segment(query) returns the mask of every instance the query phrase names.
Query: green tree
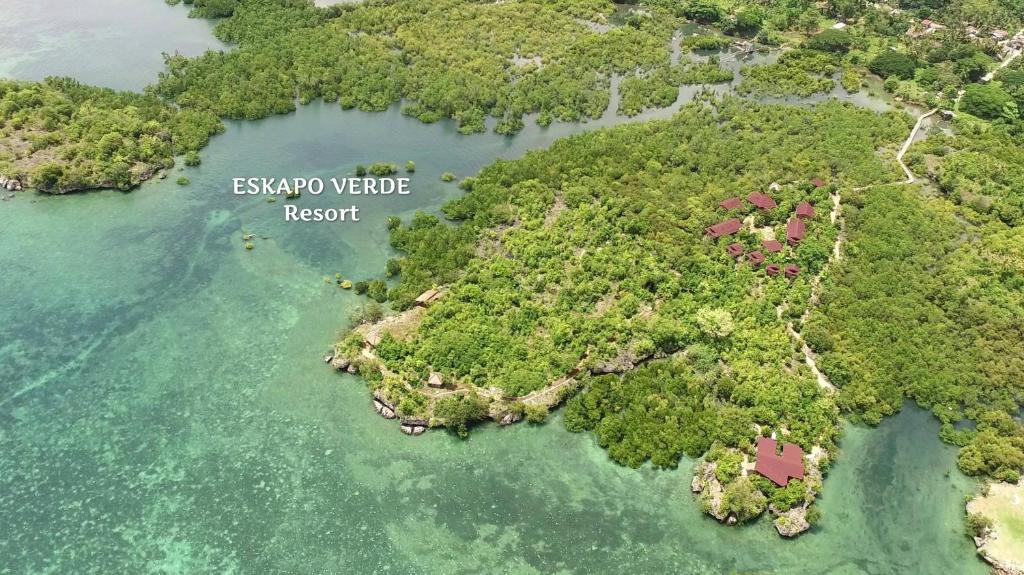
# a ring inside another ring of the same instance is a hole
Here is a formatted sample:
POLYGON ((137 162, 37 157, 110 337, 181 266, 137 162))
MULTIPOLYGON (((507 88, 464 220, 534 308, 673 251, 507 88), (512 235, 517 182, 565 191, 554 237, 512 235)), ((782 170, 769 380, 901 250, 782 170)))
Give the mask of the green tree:
POLYGON ((738 522, 742 523, 759 516, 764 512, 767 506, 767 499, 748 476, 743 476, 726 486, 722 495, 721 508, 724 512, 735 516, 738 522))
POLYGON ((913 78, 917 65, 914 59, 900 52, 889 50, 885 50, 873 59, 868 65, 869 70, 873 73, 883 78, 887 78, 894 77, 905 80, 913 78))

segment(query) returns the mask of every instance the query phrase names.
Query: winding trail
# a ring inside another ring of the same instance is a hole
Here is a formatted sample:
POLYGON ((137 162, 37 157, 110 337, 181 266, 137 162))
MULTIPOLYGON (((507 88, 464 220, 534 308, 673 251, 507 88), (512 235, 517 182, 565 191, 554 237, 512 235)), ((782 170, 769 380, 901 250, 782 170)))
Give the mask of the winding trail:
POLYGON ((938 112, 938 107, 919 116, 908 137, 899 151, 896 157, 897 161, 907 177, 906 183, 915 183, 915 177, 913 173, 903 161, 904 156, 914 141, 923 124, 924 120, 938 112))
MULTIPOLYGON (((831 196, 833 206, 830 215, 830 221, 834 224, 838 223, 839 229, 829 259, 812 281, 811 286, 811 292, 807 306, 798 321, 802 329, 820 298, 822 279, 826 271, 837 261, 842 258, 841 247, 846 235, 845 223, 841 216, 841 196, 838 191, 831 196)), ((786 321, 786 331, 796 347, 804 354, 805 362, 817 381, 820 387, 831 392, 835 391, 835 387, 824 373, 818 368, 816 355, 807 344, 800 333, 795 330, 793 321, 786 321)), ((777 317, 782 321, 784 313, 788 307, 788 302, 784 302, 776 308, 777 317)))
MULTIPOLYGON (((822 288, 822 280, 827 271, 842 258, 842 246, 846 237, 845 221, 842 217, 842 195, 837 191, 832 197, 832 209, 830 213, 830 220, 833 225, 838 224, 839 229, 829 259, 811 282, 811 292, 806 309, 798 320, 801 331, 819 301, 822 288)), ((904 181, 853 188, 854 192, 881 186, 914 184, 917 180, 915 175, 904 162, 903 158, 919 133, 925 120, 938 112, 938 107, 921 114, 917 119, 910 133, 902 145, 896 157, 897 162, 906 176, 904 181)), ((835 387, 817 365, 817 355, 807 344, 800 333, 795 329, 793 321, 786 321, 786 330, 795 345, 804 355, 806 364, 814 375, 820 387, 833 392, 835 387)), ((788 301, 776 307, 777 316, 781 321, 788 306, 788 301)))

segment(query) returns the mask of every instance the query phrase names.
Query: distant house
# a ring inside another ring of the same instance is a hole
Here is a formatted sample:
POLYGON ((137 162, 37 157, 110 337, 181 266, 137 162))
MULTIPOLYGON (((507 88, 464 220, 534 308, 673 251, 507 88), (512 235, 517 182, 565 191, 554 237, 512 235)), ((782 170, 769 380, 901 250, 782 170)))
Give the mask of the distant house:
POLYGON ((797 218, 804 219, 813 218, 815 214, 813 206, 809 202, 804 201, 799 203, 796 208, 795 214, 797 218))
POLYGON ((747 257, 749 262, 752 266, 757 267, 761 265, 764 261, 765 257, 763 253, 759 251, 754 251, 749 253, 747 257))
POLYGON ((799 267, 793 264, 785 266, 784 271, 785 278, 792 279, 798 276, 800 271, 799 267))
POLYGON ((775 253, 780 252, 783 248, 783 244, 777 240, 772 239, 770 240, 765 240, 762 242, 765 249, 767 251, 770 253, 775 253))
POLYGON ((761 210, 773 209, 777 207, 775 200, 771 197, 765 194, 758 192, 753 192, 747 196, 748 203, 749 202, 761 210))
POLYGON ((791 218, 787 223, 786 231, 787 241, 791 246, 797 246, 805 237, 806 231, 806 227, 802 219, 796 218, 791 218))
POLYGON ((992 30, 991 35, 992 39, 998 42, 1006 39, 1010 36, 1007 31, 999 29, 994 29, 996 30, 992 30))
POLYGON ((717 238, 726 235, 734 234, 740 230, 742 226, 741 220, 734 218, 706 228, 706 234, 713 238, 717 238))
POLYGON ((738 243, 734 243, 727 246, 727 251, 733 258, 743 255, 744 251, 744 246, 738 243))
POLYGON ((766 271, 769 276, 776 276, 781 273, 781 269, 779 265, 774 263, 770 264, 766 267, 766 271))
POLYGON ((440 297, 440 291, 436 289, 429 289, 421 294, 415 301, 415 305, 422 307, 426 307, 428 306, 440 297))
POLYGON ((437 372, 431 372, 427 381, 427 385, 432 388, 443 388, 444 386, 443 378, 441 374, 437 372))
POLYGON ((803 451, 798 445, 791 443, 784 443, 781 456, 777 452, 777 442, 773 439, 761 437, 757 441, 755 466, 754 471, 773 481, 776 485, 783 487, 787 486, 790 479, 804 479, 803 451))
POLYGON ((738 209, 742 207, 742 199, 738 197, 732 197, 724 200, 719 203, 720 207, 726 210, 734 210, 738 209))
POLYGON ((826 183, 823 179, 819 178, 814 178, 811 180, 811 184, 815 186, 817 188, 825 187, 826 183))

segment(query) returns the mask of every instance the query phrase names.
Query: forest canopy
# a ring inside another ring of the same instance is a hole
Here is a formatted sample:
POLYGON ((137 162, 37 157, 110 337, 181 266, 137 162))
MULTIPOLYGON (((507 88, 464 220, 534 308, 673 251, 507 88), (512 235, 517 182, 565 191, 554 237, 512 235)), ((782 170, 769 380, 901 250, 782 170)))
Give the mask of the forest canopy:
POLYGON ((833 450, 838 430, 836 405, 813 378, 787 335, 784 322, 801 314, 809 299, 809 279, 825 265, 838 231, 825 215, 809 221, 806 241, 769 257, 769 263, 797 263, 805 274, 791 282, 729 257, 722 243, 708 240, 704 228, 726 217, 717 202, 781 183, 774 195, 780 208, 764 212, 744 209, 760 231, 745 229, 733 239, 749 250, 761 248, 762 233, 780 235, 799 201, 810 201, 827 211, 834 186, 858 186, 901 178, 879 149, 896 144, 908 129, 908 119, 900 113, 879 114, 834 102, 808 108, 757 104, 731 97, 688 104, 673 120, 625 126, 572 137, 515 161, 499 161, 484 169, 444 211, 458 226, 424 213, 391 225, 393 245, 401 252, 398 281, 387 294, 394 307, 405 310, 422 291, 443 283, 447 293, 423 312, 421 321, 401 338, 388 336, 375 348, 385 377, 370 377, 370 385, 393 402, 403 417, 435 417, 425 385, 429 373, 438 373, 457 390, 500 390, 504 398, 525 397, 569 373, 581 371, 586 385, 568 404, 565 421, 572 431, 592 430, 615 461, 636 467, 648 460, 661 467, 674 467, 682 455, 700 456, 714 446, 750 450, 758 433, 778 432, 807 449, 833 450), (815 187, 814 178, 828 179, 833 186, 815 187))
POLYGON ((178 109, 153 96, 86 86, 68 78, 51 78, 41 82, 0 81, 0 173, 49 193, 62 193, 81 189, 104 188, 129 189, 151 176, 156 170, 173 166, 175 155, 193 153, 206 145, 210 136, 224 129, 219 119, 207 111, 178 109))

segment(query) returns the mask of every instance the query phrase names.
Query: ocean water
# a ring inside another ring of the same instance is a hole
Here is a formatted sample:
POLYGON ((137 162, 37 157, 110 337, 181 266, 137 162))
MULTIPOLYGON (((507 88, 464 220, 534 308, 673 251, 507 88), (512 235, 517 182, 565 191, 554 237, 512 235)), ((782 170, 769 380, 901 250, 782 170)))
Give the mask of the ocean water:
POLYGON ((25 80, 40 80, 48 76, 71 76, 85 83, 121 89, 138 90, 155 81, 157 72, 162 68, 163 53, 197 55, 208 49, 222 49, 222 43, 213 36, 211 22, 187 18, 188 8, 183 5, 168 7, 163 0, 1 0, 0 5, 0 75, 25 80))
MULTIPOLYGON (((586 126, 529 127, 516 138, 458 135, 450 123, 424 125, 392 111, 369 115, 316 103, 287 116, 230 125, 203 154, 204 163, 130 193, 100 192, 53 199, 25 192, 0 207, 0 573, 575 573, 982 574, 987 571, 962 533, 962 499, 973 484, 955 470, 955 450, 937 441, 937 424, 928 413, 911 407, 874 429, 847 427, 840 461, 826 479, 823 525, 794 541, 782 541, 767 522, 727 529, 704 516, 689 492, 691 460, 672 471, 632 470, 611 463, 591 436, 566 433, 558 415, 544 426, 482 427, 465 442, 441 431, 410 439, 373 412, 364 384, 326 368, 321 357, 361 299, 324 281, 326 275, 358 279, 379 273, 390 253, 384 221, 389 214, 408 216, 418 209, 433 211, 460 191, 438 179, 445 170, 465 177, 498 157, 513 158, 586 126), (284 202, 230 195, 231 177, 345 176, 361 163, 417 163, 410 196, 382 198, 301 197, 299 206, 362 207, 360 223, 290 223, 283 221, 284 202), (256 233, 253 251, 243 249, 242 233, 256 233), (188 187, 172 182, 181 173, 192 179, 188 187)), ((138 0, 145 10, 166 15, 139 23, 161 27, 184 14, 155 0, 138 0)), ((48 75, 54 63, 32 52, 19 64, 48 75)), ((114 25, 107 20, 91 32, 110 44, 124 41, 102 35, 114 25)), ((112 62, 91 62, 90 70, 115 69, 112 62)))

